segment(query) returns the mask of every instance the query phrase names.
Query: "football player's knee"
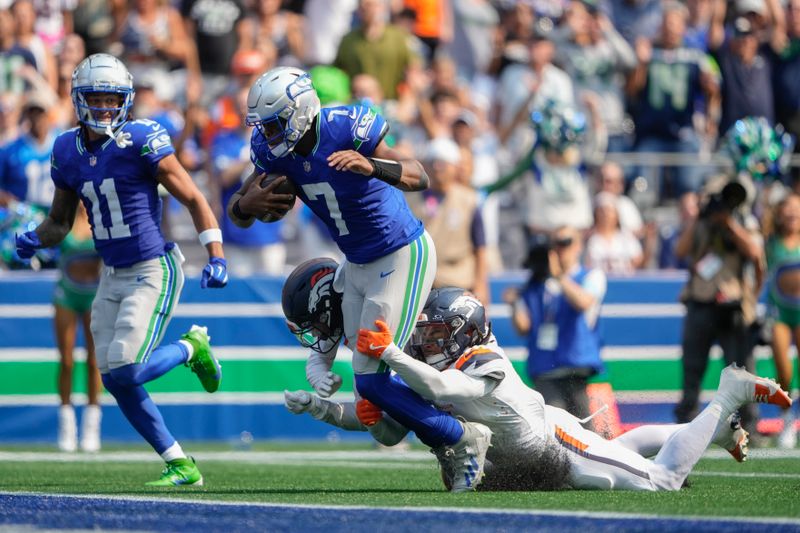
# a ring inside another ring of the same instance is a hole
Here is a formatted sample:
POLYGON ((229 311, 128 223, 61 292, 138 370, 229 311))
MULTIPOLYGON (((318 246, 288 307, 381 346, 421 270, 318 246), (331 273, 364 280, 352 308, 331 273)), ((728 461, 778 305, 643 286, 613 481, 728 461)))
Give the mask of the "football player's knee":
POLYGON ((386 385, 391 377, 388 371, 383 373, 369 374, 359 374, 355 375, 355 382, 358 391, 361 396, 379 405, 382 394, 386 389, 386 385))
POLYGON ((101 373, 101 379, 105 389, 115 397, 123 388, 110 373, 101 373))
POLYGON ((130 388, 141 384, 140 379, 139 365, 135 364, 130 364, 117 368, 111 369, 110 373, 114 380, 121 386, 130 388))

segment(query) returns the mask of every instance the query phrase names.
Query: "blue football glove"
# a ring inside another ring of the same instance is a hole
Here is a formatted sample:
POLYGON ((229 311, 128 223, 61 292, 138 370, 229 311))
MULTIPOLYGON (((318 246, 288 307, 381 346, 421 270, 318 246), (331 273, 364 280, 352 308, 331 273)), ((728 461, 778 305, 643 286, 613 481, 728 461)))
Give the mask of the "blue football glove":
POLYGON ((202 273, 201 284, 201 288, 221 288, 226 286, 228 281, 227 268, 227 264, 225 258, 212 257, 204 268, 202 273))
POLYGON ((17 255, 22 259, 30 259, 35 255, 37 248, 41 248, 42 245, 37 233, 34 231, 29 231, 20 235, 15 234, 16 248, 17 255))

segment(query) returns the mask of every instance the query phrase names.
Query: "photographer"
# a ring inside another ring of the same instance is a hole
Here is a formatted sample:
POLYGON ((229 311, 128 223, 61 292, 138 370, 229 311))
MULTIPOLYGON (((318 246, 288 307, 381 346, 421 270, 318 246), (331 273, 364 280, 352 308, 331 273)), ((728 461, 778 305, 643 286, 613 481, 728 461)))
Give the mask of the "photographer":
POLYGON ((507 290, 503 297, 512 307, 512 323, 519 334, 527 337, 529 353, 527 371, 535 386, 549 405, 560 407, 581 418, 589 416, 589 401, 586 391, 587 379, 604 370, 600 355, 600 340, 597 325, 600 307, 607 285, 605 274, 598 269, 586 269, 580 265, 582 246, 581 236, 576 228, 563 226, 549 235, 539 234, 532 237, 527 265, 531 270, 530 279, 521 292, 514 288, 507 290))
MULTIPOLYGON (((711 346, 716 340, 722 348, 725 364, 736 363, 753 370, 752 344, 749 330, 755 319, 758 280, 762 277, 762 259, 763 249, 757 220, 750 212, 747 204, 748 190, 755 191, 752 182, 743 174, 736 180, 721 179, 709 184, 709 194, 698 218, 687 225, 676 244, 675 255, 686 260, 689 266, 689 278, 681 294, 681 300, 686 306, 682 344, 682 361, 683 375, 682 398, 674 410, 678 422, 689 422, 697 413, 702 380, 707 367, 711 346)), ((756 418, 755 410, 749 406, 742 414, 742 425, 754 435, 756 418)))

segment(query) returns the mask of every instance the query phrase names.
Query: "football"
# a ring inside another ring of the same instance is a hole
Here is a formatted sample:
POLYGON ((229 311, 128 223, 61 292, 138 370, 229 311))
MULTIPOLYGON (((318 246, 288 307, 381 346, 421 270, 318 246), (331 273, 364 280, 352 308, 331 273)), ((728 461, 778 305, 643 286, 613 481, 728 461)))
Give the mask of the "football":
MULTIPOLYGON (((279 194, 288 194, 292 195, 289 208, 283 212, 277 213, 272 213, 268 212, 258 219, 266 223, 278 221, 283 218, 294 205, 297 196, 297 191, 292 181, 287 178, 272 192, 279 194)), ((278 174, 267 174, 262 179, 260 183, 261 188, 265 188, 284 175, 278 174)))

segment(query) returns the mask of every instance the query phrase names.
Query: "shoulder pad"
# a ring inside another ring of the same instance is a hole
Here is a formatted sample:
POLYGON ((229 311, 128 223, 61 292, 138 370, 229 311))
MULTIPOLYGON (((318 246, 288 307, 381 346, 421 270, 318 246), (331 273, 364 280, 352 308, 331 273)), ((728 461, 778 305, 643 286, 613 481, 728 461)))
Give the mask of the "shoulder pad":
POLYGON ((165 151, 172 149, 172 144, 170 136, 164 127, 158 122, 147 119, 139 119, 126 124, 123 128, 124 133, 129 133, 131 141, 134 147, 140 148, 140 155, 158 154, 165 151))
POLYGON ((486 376, 500 380, 505 377, 505 372, 499 363, 502 363, 504 358, 494 350, 486 346, 480 346, 472 349, 462 355, 455 363, 454 368, 473 376, 486 376))

